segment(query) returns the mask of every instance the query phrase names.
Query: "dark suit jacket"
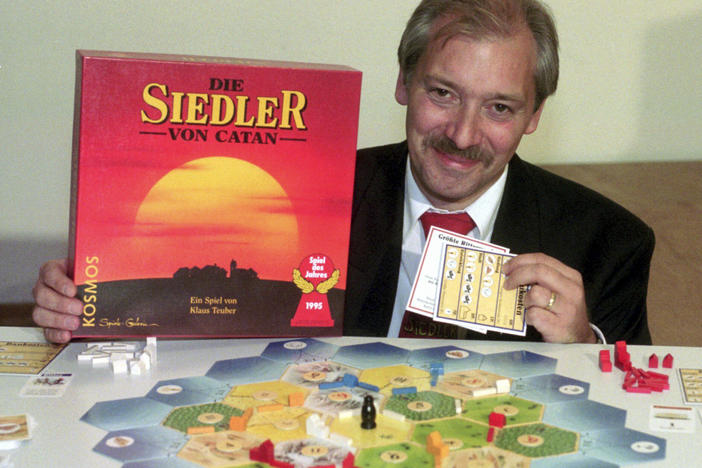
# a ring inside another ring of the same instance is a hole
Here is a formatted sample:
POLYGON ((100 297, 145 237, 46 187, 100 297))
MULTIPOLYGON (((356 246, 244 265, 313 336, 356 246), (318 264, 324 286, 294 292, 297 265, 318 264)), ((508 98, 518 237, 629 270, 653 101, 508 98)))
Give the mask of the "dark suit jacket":
MULTIPOLYGON (((583 278, 590 321, 600 328, 609 342, 625 340, 629 343, 650 344, 651 340, 646 317, 646 297, 650 263, 654 245, 653 231, 640 220, 620 206, 591 190, 523 161, 516 154, 510 162, 507 182, 494 227, 491 242, 510 248, 512 253, 543 252, 579 271, 583 278)), ((345 306, 344 335, 386 336, 391 318, 397 285, 401 256, 406 159, 408 150, 406 143, 360 150, 357 157, 352 218, 350 251, 345 306)), ((469 338, 541 341, 541 335, 531 326, 526 337, 495 333, 482 334, 469 332, 469 338)))

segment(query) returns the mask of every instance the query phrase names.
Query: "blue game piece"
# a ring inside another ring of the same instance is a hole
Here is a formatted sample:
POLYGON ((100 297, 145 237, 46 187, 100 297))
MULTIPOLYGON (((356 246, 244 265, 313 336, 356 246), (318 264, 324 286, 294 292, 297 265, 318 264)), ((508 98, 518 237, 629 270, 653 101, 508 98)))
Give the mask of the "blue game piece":
POLYGON ((358 384, 358 386, 364 389, 375 392, 379 392, 379 387, 371 384, 359 381, 358 384))
POLYGON ((342 381, 344 386, 351 388, 357 387, 358 383, 358 379, 355 375, 347 373, 345 373, 342 381))
POLYGON ((392 389, 392 394, 395 395, 401 395, 408 394, 417 393, 417 388, 413 386, 411 387, 396 387, 392 389))
POLYGON ((343 381, 333 381, 331 382, 323 382, 318 385, 319 389, 321 390, 337 388, 344 386, 344 385, 343 381))
POLYGON ((443 363, 431 363, 430 366, 430 373, 433 375, 444 375, 444 367, 443 363))

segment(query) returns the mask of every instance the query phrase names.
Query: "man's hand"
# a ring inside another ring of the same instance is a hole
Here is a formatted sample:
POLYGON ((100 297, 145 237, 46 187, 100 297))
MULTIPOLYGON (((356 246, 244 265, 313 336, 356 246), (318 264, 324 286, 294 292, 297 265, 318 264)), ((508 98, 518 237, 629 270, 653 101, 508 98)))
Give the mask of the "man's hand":
POLYGON ((572 343, 570 342, 595 343, 597 338, 589 325, 582 278, 579 272, 565 265, 554 258, 541 253, 530 253, 516 256, 504 264, 503 271, 507 277, 505 289, 513 289, 521 285, 532 285, 525 297, 526 321, 540 332, 546 342, 572 343))
POLYGON ((79 328, 79 317, 82 312, 82 302, 75 297, 77 289, 74 283, 67 275, 68 260, 63 260, 53 260, 46 263, 41 267, 37 281, 32 291, 36 304, 33 310, 32 317, 35 323, 44 329, 44 335, 49 342, 64 343, 71 340, 71 332, 79 328))

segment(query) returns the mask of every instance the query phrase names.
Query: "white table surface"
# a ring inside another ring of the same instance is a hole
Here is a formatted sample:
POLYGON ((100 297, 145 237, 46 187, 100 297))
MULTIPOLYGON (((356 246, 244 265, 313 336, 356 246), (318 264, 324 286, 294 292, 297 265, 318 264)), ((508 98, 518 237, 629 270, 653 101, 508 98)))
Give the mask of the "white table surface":
MULTIPOLYGON (((10 453, 15 467, 72 467, 121 466, 118 462, 94 452, 92 448, 106 435, 106 431, 79 420, 96 402, 145 396, 159 380, 205 375, 214 361, 239 357, 258 356, 268 343, 279 339, 219 339, 215 340, 158 340, 158 364, 144 375, 114 375, 108 367, 98 369, 77 361, 77 354, 85 347, 85 343, 72 343, 48 366, 46 372, 67 372, 75 375, 62 398, 20 398, 19 393, 29 376, 0 375, 0 415, 30 414, 37 423, 32 439, 10 453)), ((677 368, 702 368, 702 348, 628 346, 634 367, 648 369, 648 356, 655 352, 661 358, 669 352, 675 357, 674 369, 657 369, 670 375, 670 391, 650 394, 629 394, 622 389, 623 373, 615 368, 612 373, 601 373, 598 366, 598 354, 603 345, 553 345, 541 343, 523 343, 439 340, 388 339, 346 337, 318 339, 335 344, 354 344, 372 341, 384 341, 410 350, 450 344, 485 354, 517 350, 525 350, 559 359, 554 373, 591 383, 588 399, 627 410, 626 427, 667 440, 666 459, 628 466, 656 467, 685 467, 702 466, 702 425, 699 412, 696 408, 697 428, 693 434, 650 431, 649 414, 651 405, 683 406, 677 368)), ((44 341, 39 329, 0 327, 0 341, 44 341)))

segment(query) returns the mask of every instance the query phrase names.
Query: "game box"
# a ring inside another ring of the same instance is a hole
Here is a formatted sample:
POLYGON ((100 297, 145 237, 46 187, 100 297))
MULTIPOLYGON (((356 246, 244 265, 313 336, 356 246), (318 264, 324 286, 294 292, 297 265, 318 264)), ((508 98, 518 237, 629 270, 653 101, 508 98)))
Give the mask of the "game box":
POLYGON ((344 66, 208 57, 89 51, 77 51, 77 65, 69 243, 70 270, 84 305, 78 337, 159 336, 333 336, 341 334, 362 73, 344 66))

